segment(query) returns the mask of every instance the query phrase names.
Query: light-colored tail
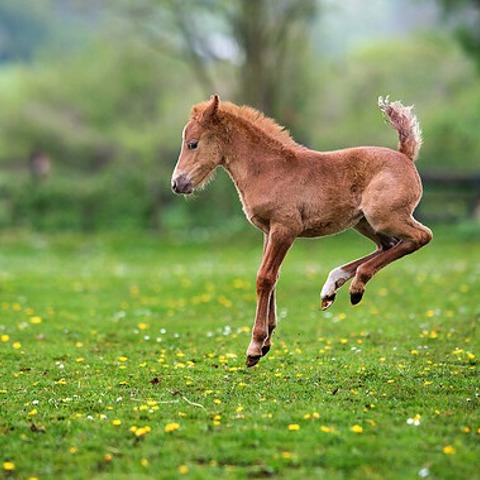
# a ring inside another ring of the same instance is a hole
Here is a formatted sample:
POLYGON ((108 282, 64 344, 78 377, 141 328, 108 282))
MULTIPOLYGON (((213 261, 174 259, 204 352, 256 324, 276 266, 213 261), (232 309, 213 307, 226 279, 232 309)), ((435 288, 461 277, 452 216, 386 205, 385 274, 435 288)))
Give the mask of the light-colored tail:
POLYGON ((385 98, 379 96, 378 103, 379 107, 392 126, 397 130, 399 138, 399 143, 398 150, 414 161, 417 159, 422 143, 422 136, 420 126, 416 116, 412 113, 413 106, 404 106, 400 101, 390 102, 388 96, 385 98))

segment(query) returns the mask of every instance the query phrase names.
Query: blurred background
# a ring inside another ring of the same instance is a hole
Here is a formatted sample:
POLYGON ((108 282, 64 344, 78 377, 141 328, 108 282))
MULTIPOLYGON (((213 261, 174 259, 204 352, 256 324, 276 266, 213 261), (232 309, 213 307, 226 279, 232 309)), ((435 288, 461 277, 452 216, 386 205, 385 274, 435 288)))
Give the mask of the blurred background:
POLYGON ((179 152, 182 131, 192 105, 218 92, 222 98, 255 106, 285 125, 299 142, 320 151, 358 145, 382 145, 396 148, 396 134, 385 125, 376 104, 379 94, 414 104, 424 132, 424 144, 418 164, 425 183, 425 195, 417 215, 427 223, 459 223, 480 226, 480 0, 161 0, 1 0, 0 9, 0 227, 50 231, 151 230, 166 234, 194 229, 198 233, 211 230, 236 232, 247 228, 233 185, 223 171, 197 198, 185 200, 170 193, 170 177, 179 152))

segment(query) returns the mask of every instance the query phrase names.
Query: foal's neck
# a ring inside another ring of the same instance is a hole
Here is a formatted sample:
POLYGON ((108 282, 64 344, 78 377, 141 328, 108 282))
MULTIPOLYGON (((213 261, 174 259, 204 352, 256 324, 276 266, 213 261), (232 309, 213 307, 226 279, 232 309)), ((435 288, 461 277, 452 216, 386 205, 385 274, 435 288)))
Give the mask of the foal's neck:
POLYGON ((250 125, 236 124, 229 130, 228 137, 229 141, 225 143, 225 160, 223 166, 232 179, 240 193, 242 195, 248 183, 265 172, 270 171, 275 168, 275 164, 286 161, 286 157, 294 155, 293 149, 284 145, 279 141, 270 137, 260 130, 250 125))

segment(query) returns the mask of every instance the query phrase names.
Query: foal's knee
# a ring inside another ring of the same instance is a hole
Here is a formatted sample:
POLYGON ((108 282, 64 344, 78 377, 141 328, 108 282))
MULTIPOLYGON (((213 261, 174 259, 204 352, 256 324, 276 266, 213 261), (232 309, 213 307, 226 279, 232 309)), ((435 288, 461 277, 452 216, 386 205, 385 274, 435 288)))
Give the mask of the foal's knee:
POLYGON ((257 293, 271 292, 275 285, 278 277, 274 274, 268 273, 259 273, 257 277, 256 285, 257 293))

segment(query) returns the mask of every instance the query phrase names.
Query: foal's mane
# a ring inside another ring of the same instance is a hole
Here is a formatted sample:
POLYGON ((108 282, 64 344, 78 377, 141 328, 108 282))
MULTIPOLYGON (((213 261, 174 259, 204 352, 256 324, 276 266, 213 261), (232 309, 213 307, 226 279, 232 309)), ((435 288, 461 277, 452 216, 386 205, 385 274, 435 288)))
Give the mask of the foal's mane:
MULTIPOLYGON (((261 132, 271 140, 278 142, 283 146, 289 148, 300 146, 291 136, 288 130, 284 127, 280 125, 274 120, 261 112, 249 106, 239 106, 227 101, 220 101, 218 114, 228 119, 228 121, 239 124, 247 124, 249 127, 261 132)), ((211 102, 206 101, 195 105, 192 109, 192 117, 200 119, 202 115, 211 102)))

